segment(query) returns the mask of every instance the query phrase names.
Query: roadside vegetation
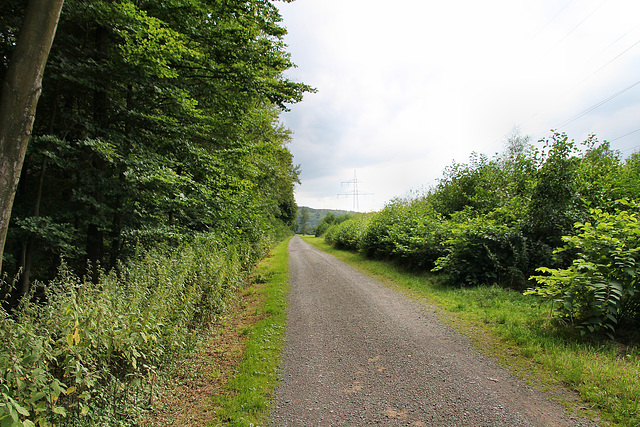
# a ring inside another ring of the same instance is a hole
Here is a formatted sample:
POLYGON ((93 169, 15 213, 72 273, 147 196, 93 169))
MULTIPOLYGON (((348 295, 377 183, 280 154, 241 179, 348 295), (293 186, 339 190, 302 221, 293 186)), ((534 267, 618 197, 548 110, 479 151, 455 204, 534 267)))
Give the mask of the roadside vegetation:
POLYGON ((215 420, 207 424, 212 426, 225 425, 241 427, 258 426, 263 422, 272 402, 273 392, 278 383, 278 368, 280 364, 280 357, 284 344, 286 321, 286 309, 288 289, 288 238, 279 244, 271 251, 269 256, 260 263, 253 278, 259 285, 262 296, 260 305, 255 312, 259 319, 242 332, 248 337, 241 362, 235 371, 231 373, 232 377, 225 388, 229 392, 214 398, 213 406, 219 406, 215 420))
MULTIPOLYGON (((314 89, 286 78, 284 72, 294 66, 283 42, 286 32, 277 6, 266 0, 142 2, 65 0, 42 81, 41 95, 32 129, 20 133, 31 136, 23 158, 8 159, 18 167, 19 183, 0 207, 0 426, 133 426, 166 389, 163 384, 176 364, 196 348, 202 332, 225 312, 229 300, 246 282, 253 269, 275 243, 293 232, 297 208, 292 191, 300 173, 287 146, 291 132, 280 125, 279 114, 314 89)), ((17 1, 0 3, 0 81, 11 80, 11 64, 18 62, 25 51, 16 49, 35 15, 24 12, 36 2, 17 1)), ((18 146, 16 139, 2 139, 3 148, 18 146)), ((0 123, 11 122, 11 115, 0 117, 0 123)))
POLYGON ((323 236, 335 248, 358 252, 364 259, 384 261, 381 265, 393 265, 400 276, 397 280, 425 294, 446 310, 487 328, 518 350, 520 354, 539 364, 573 389, 614 424, 635 425, 639 424, 640 369, 639 344, 640 308, 640 260, 638 215, 640 208, 640 155, 636 153, 625 159, 592 135, 580 146, 561 133, 554 133, 539 151, 519 134, 510 138, 505 152, 492 158, 474 153, 468 164, 452 164, 434 188, 416 197, 391 201, 382 211, 358 216, 328 225, 323 236))

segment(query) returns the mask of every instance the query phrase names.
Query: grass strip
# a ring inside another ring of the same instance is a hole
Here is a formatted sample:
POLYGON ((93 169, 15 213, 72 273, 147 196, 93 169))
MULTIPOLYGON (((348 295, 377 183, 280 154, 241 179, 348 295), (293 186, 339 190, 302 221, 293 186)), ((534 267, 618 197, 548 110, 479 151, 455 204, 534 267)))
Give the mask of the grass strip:
POLYGON ((366 259, 362 254, 334 249, 321 238, 304 237, 305 241, 353 266, 436 306, 443 319, 473 340, 481 351, 495 357, 515 374, 532 384, 554 395, 571 410, 582 410, 595 417, 603 424, 615 426, 640 426, 640 348, 613 342, 590 342, 555 325, 547 307, 539 305, 538 300, 515 291, 494 286, 459 288, 443 286, 432 275, 406 272, 388 262, 366 259), (560 385, 578 392, 582 401, 572 401, 571 395, 561 392, 560 385))
POLYGON ((258 266, 255 275, 257 280, 265 283, 260 288, 264 298, 263 303, 256 311, 263 317, 243 331, 248 337, 243 357, 232 378, 228 381, 227 386, 230 393, 217 403, 221 406, 216 415, 216 419, 207 425, 250 426, 260 425, 268 413, 274 390, 278 382, 278 367, 283 346, 286 323, 286 302, 288 291, 288 239, 276 246, 258 266))

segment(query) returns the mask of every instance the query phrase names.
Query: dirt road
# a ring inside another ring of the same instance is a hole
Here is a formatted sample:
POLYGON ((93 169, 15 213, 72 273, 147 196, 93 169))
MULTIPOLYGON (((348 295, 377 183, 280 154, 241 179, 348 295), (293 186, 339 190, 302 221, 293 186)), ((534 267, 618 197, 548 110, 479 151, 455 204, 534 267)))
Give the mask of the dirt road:
POLYGON ((321 251, 294 237, 289 244, 291 285, 288 313, 287 340, 281 385, 276 392, 276 407, 271 415, 271 426, 351 426, 374 425, 407 426, 595 426, 593 421, 568 417, 564 408, 547 400, 543 395, 527 386, 498 366, 494 360, 477 352, 466 339, 439 321, 430 308, 403 296, 321 251))

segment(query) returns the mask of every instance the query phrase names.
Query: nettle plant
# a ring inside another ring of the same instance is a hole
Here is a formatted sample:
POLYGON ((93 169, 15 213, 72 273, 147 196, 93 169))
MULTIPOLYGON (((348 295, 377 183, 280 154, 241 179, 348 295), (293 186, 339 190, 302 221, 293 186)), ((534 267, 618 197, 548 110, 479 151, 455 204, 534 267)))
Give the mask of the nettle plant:
POLYGON ((617 201, 620 206, 612 213, 597 209, 590 210, 591 222, 574 224, 578 233, 574 236, 563 236, 564 245, 555 252, 570 251, 577 252, 572 265, 564 269, 552 269, 543 267, 536 269, 543 274, 531 277, 542 286, 529 290, 525 294, 538 295, 553 302, 554 314, 559 318, 576 324, 583 334, 605 334, 611 338, 620 324, 634 325, 640 322, 640 284, 638 280, 640 273, 640 224, 638 220, 639 202, 617 201))

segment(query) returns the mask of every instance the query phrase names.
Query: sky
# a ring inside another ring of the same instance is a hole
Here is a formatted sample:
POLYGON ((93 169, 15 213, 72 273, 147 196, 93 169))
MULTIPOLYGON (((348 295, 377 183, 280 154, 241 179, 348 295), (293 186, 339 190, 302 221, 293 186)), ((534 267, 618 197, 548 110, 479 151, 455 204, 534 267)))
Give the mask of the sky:
POLYGON ((318 89, 281 116, 281 122, 293 132, 290 149, 301 170, 301 184, 294 189, 297 205, 315 208, 367 211, 380 210, 389 200, 421 192, 436 184, 446 167, 454 162, 466 163, 473 152, 491 156, 504 150, 506 140, 515 130, 535 142, 550 135, 551 128, 565 133, 579 143, 592 133, 627 156, 640 148, 640 0, 467 0, 297 0, 291 3, 277 2, 288 34, 284 40, 297 67, 286 72, 288 78, 308 84, 318 89))

